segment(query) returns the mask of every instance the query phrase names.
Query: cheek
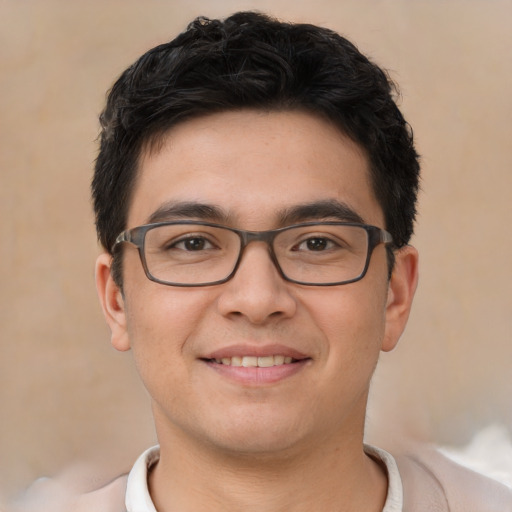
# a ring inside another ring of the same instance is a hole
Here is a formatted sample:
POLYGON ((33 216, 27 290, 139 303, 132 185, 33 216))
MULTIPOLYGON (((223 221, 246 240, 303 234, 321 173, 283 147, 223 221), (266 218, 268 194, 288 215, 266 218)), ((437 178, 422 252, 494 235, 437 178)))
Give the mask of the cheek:
POLYGON ((194 361, 194 334, 199 328, 210 300, 200 291, 195 294, 195 290, 165 287, 148 281, 149 285, 145 285, 127 298, 127 324, 135 365, 142 381, 152 399, 153 405, 175 416, 185 409, 182 403, 191 393, 191 373, 194 361))
POLYGON ((322 334, 322 349, 319 361, 320 377, 317 382, 318 387, 314 387, 315 396, 311 397, 314 407, 312 414, 321 415, 327 410, 330 414, 325 420, 325 427, 337 428, 348 411, 352 411, 357 407, 365 405, 371 379, 378 360, 385 327, 385 309, 386 299, 383 287, 362 287, 363 281, 330 290, 320 290, 315 298, 309 301, 308 314, 322 334))
POLYGON ((162 367, 168 368, 171 364, 174 372, 179 372, 184 359, 192 358, 193 348, 191 341, 199 328, 208 308, 212 301, 207 289, 173 288, 154 283, 147 280, 147 284, 139 284, 138 290, 126 290, 127 328, 136 364, 143 379, 146 374, 159 374, 162 367))
POLYGON ((328 290, 320 290, 317 296, 308 301, 310 305, 309 312, 322 332, 326 341, 326 349, 333 360, 343 359, 348 369, 368 361, 371 365, 378 356, 385 330, 386 291, 388 286, 383 282, 377 283, 370 279, 366 283, 363 281, 328 290))

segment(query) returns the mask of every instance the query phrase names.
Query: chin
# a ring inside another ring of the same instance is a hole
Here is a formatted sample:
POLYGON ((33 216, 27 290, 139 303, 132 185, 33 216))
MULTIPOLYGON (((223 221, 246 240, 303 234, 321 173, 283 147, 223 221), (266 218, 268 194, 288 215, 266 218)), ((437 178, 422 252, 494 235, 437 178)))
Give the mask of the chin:
POLYGON ((261 417, 257 418, 248 418, 244 421, 236 421, 210 434, 210 442, 220 450, 238 457, 261 457, 265 458, 283 455, 292 451, 294 447, 300 444, 303 437, 307 437, 306 433, 301 434, 301 429, 293 422, 286 424, 282 421, 270 421, 261 417))
POLYGON ((280 436, 264 435, 252 435, 242 436, 238 435, 236 439, 231 438, 222 442, 218 442, 217 448, 227 456, 239 459, 248 458, 251 463, 257 460, 263 461, 268 460, 284 459, 293 452, 298 440, 291 440, 289 436, 284 435, 280 436))

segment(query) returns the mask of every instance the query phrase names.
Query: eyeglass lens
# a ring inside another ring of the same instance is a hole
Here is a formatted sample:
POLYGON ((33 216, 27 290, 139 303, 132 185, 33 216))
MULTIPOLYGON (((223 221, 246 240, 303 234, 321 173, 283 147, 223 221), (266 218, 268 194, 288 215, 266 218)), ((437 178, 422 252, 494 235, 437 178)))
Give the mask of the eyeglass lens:
MULTIPOLYGON (((183 223, 157 226, 147 231, 144 244, 144 253, 147 270, 156 280, 170 284, 193 285, 212 283, 226 279, 233 271, 237 265, 242 247, 242 238, 237 232, 228 228, 183 223)), ((281 271, 289 279, 307 284, 319 284, 338 283, 357 279, 364 270, 368 254, 368 233, 364 227, 356 226, 328 224, 318 224, 293 227, 277 232, 273 239, 272 248, 281 271)))

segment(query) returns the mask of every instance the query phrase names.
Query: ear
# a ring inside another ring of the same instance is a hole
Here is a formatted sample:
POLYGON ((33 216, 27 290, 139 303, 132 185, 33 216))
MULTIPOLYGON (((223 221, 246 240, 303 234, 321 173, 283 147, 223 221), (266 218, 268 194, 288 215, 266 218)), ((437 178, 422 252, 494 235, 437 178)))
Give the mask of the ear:
POLYGON ((97 258, 95 275, 96 277, 96 285, 99 298, 105 318, 111 330, 111 344, 118 350, 125 351, 130 349, 130 345, 127 327, 125 305, 122 291, 112 278, 111 271, 112 258, 110 254, 104 252, 97 258))
POLYGON ((395 263, 390 281, 388 287, 388 295, 386 309, 386 324, 384 337, 382 347, 382 351, 390 351, 397 345, 398 341, 404 330, 410 313, 413 298, 416 290, 418 279, 418 252, 413 246, 406 246, 395 252, 395 263))

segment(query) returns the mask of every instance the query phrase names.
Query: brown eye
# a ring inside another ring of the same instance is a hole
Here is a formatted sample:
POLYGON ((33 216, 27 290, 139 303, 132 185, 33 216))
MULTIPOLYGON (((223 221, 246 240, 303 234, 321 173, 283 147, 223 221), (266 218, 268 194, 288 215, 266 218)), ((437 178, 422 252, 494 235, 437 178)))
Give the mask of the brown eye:
POLYGON ((338 245, 330 239, 325 237, 310 237, 297 244, 294 249, 296 251, 321 252, 327 250, 336 248, 338 245))
POLYGON ((315 251, 320 251, 325 250, 328 246, 328 242, 329 241, 324 238, 311 238, 306 241, 306 246, 308 250, 315 251))
POLYGON ((183 239, 173 244, 171 248, 176 249, 180 249, 186 251, 200 251, 215 248, 210 241, 203 237, 191 237, 189 238, 183 239))
POLYGON ((205 248, 206 242, 204 239, 200 238, 192 238, 194 239, 189 239, 184 242, 184 245, 187 250, 195 251, 196 250, 201 250, 205 248))

